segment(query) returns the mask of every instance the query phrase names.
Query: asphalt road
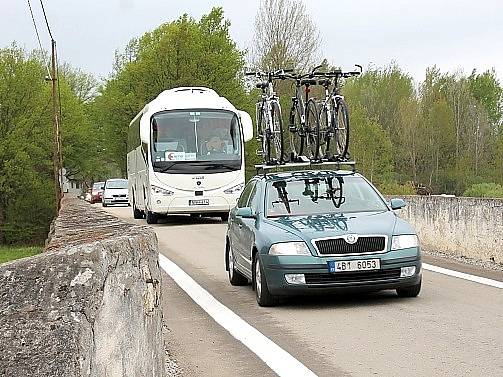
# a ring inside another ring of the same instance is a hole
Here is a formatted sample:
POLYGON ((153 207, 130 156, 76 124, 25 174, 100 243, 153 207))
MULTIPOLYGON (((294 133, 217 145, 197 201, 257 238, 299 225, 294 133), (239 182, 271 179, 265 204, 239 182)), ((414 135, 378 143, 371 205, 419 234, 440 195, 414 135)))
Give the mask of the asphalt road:
MULTIPOLYGON (((224 244, 226 225, 216 219, 193 219, 181 216, 166 219, 154 227, 158 237, 160 252, 179 266, 217 299, 301 362, 319 376, 395 376, 402 375, 425 376, 503 376, 503 290, 429 271, 423 271, 423 290, 416 299, 401 299, 392 291, 363 295, 318 297, 307 297, 287 300, 280 307, 262 308, 257 305, 251 286, 235 287, 229 285, 224 265, 224 244)), ((236 376, 268 376, 274 374, 261 360, 217 324, 182 291, 168 276, 164 275, 164 307, 168 333, 168 344, 170 351, 184 371, 183 375, 236 376)), ((503 281, 503 272, 489 271, 449 261, 425 257, 425 262, 503 281)), ((145 224, 144 220, 133 220, 129 207, 111 207, 108 211, 127 221, 145 224)))

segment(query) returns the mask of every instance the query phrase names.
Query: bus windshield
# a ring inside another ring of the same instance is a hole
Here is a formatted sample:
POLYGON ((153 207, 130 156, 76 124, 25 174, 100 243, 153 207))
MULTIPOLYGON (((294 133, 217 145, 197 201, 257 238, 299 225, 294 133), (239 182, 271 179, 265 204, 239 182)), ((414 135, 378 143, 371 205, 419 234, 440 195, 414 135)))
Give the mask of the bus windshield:
POLYGON ((238 118, 233 112, 220 110, 191 110, 163 111, 153 115, 151 122, 151 152, 154 171, 170 173, 202 173, 223 172, 241 169, 241 136, 238 118))

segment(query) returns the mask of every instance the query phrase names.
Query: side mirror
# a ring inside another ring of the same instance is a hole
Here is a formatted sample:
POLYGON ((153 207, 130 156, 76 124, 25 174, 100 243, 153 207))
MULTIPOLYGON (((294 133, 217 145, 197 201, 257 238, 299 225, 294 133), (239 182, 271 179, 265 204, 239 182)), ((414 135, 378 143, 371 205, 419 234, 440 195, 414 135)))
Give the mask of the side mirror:
POLYGON ((250 116, 247 112, 239 110, 238 109, 238 113, 241 121, 243 133, 243 137, 245 142, 250 141, 253 137, 253 124, 252 120, 250 116))
POLYGON ((399 198, 394 198, 392 199, 391 200, 391 208, 394 210, 400 209, 406 206, 406 202, 403 199, 399 198))
POLYGON ((244 218, 256 218, 256 217, 255 213, 254 215, 251 208, 249 207, 241 207, 243 208, 239 208, 236 213, 236 216, 244 218))

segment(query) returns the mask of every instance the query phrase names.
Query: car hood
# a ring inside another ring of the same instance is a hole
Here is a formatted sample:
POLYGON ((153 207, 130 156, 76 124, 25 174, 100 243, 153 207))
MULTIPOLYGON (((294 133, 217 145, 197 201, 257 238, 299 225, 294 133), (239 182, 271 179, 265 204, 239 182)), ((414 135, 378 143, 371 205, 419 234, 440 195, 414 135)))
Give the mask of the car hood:
POLYGON ((406 222, 398 217, 393 211, 386 211, 382 212, 368 212, 341 214, 328 214, 305 216, 293 216, 273 218, 269 218, 265 220, 270 225, 294 235, 308 242, 314 239, 328 237, 334 237, 347 234, 357 234, 362 235, 367 234, 392 236, 394 234, 414 234, 412 227, 406 222))
POLYGON ((105 190, 105 194, 106 196, 119 195, 128 194, 128 189, 126 188, 122 189, 118 188, 110 188, 105 190))

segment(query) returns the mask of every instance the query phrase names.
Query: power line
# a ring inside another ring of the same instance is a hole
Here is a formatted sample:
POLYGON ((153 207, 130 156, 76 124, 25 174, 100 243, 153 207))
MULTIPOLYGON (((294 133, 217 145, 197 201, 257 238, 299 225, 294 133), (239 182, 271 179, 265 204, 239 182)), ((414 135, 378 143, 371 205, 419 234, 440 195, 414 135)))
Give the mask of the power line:
MULTIPOLYGON (((44 50, 42 46, 41 40, 40 37, 36 23, 32 9, 31 5, 30 0, 27 0, 28 5, 31 16, 33 23, 36 35, 41 52, 45 51, 44 50)), ((48 65, 46 63, 46 67, 48 74, 49 78, 52 79, 48 65)))
POLYGON ((49 35, 50 35, 52 41, 53 39, 54 41, 53 35, 52 37, 51 29, 50 29, 46 14, 44 6, 42 0, 40 0, 40 2, 43 12, 45 20, 49 35))

